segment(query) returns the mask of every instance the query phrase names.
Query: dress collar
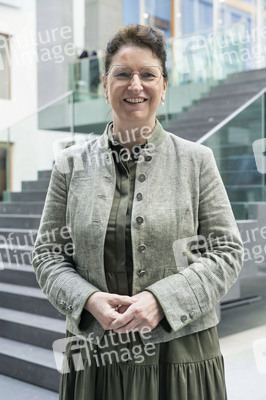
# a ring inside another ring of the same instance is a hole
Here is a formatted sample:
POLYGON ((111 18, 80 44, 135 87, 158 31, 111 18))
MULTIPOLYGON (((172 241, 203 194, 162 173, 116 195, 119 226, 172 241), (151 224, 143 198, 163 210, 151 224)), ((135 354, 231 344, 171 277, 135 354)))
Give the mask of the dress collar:
POLYGON ((115 140, 112 134, 113 126, 113 122, 112 122, 108 125, 107 129, 108 141, 109 148, 114 152, 117 152, 118 155, 124 157, 124 159, 128 158, 129 159, 136 160, 134 161, 138 160, 139 154, 142 148, 145 148, 147 144, 147 140, 142 144, 137 144, 132 147, 132 149, 128 149, 127 147, 115 140))

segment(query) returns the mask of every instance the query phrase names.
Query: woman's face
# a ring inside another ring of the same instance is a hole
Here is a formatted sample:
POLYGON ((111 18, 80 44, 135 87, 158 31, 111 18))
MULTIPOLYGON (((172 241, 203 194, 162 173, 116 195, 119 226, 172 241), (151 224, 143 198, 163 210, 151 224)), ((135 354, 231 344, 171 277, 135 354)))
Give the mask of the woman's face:
MULTIPOLYGON (((155 122, 156 111, 161 100, 164 99, 167 83, 161 75, 158 83, 151 85, 150 83, 141 81, 139 75, 135 73, 129 82, 121 80, 114 79, 110 72, 103 80, 105 94, 111 105, 113 112, 114 122, 121 128, 127 129, 130 125, 131 129, 135 123, 138 128, 140 125, 153 127, 155 122)), ((150 48, 146 47, 144 48, 136 46, 124 46, 116 53, 113 59, 110 70, 112 69, 112 66, 125 66, 129 68, 134 72, 138 72, 145 66, 152 66, 159 67, 162 72, 162 66, 160 61, 152 52, 150 48)))

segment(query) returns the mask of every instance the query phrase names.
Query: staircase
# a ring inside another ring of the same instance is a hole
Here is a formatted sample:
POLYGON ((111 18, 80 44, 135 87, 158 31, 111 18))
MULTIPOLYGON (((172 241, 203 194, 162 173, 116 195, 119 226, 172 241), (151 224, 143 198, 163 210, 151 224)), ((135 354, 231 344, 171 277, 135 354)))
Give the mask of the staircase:
POLYGON ((31 262, 31 254, 39 225, 42 211, 50 177, 51 171, 38 171, 38 181, 22 182, 22 192, 10 192, 10 202, 0 202, 0 209, 0 373, 58 393, 60 375, 56 368, 52 348, 53 340, 65 338, 65 317, 54 308, 39 288, 31 262))
POLYGON ((177 119, 169 121, 165 129, 181 137, 192 141, 196 141, 231 114, 261 90, 266 87, 266 69, 261 69, 233 74, 214 88, 203 98, 195 102, 194 104, 178 115, 177 119))

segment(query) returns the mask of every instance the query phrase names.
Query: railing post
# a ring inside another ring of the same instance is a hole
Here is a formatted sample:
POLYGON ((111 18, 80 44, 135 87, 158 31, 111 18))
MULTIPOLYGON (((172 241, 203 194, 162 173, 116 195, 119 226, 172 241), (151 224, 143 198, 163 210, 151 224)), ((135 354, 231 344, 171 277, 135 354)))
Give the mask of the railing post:
POLYGON ((75 134, 75 124, 74 107, 74 91, 72 91, 72 93, 70 95, 70 110, 69 115, 70 121, 70 131, 72 135, 72 140, 74 144, 75 134))
POLYGON ((7 147, 6 166, 6 201, 10 201, 11 182, 11 178, 10 163, 10 151, 11 147, 10 140, 10 126, 7 130, 7 147))

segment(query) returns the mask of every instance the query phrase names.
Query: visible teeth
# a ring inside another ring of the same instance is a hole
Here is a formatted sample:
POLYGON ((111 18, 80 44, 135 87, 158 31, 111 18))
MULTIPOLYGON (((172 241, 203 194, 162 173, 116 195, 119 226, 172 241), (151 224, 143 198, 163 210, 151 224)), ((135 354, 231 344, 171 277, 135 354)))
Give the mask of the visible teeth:
POLYGON ((133 99, 129 98, 125 100, 128 102, 135 103, 140 103, 144 102, 144 99, 138 98, 131 98, 133 99))

